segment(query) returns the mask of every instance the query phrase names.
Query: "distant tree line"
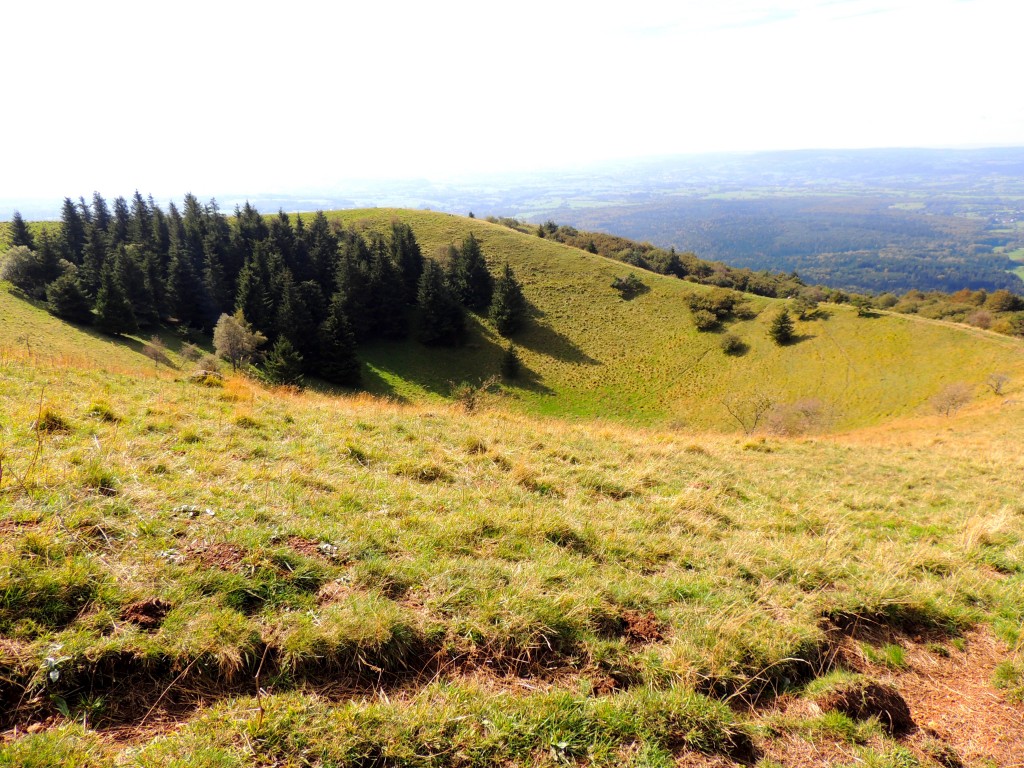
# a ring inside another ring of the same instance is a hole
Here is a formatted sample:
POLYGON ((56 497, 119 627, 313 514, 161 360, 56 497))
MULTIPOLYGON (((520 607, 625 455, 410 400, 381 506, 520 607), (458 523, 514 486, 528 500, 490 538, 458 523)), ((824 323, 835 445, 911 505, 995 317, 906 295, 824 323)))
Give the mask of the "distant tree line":
POLYGON ((36 299, 46 300, 52 313, 77 323, 92 323, 109 334, 130 334, 165 323, 189 332, 209 333, 220 326, 225 338, 236 338, 240 329, 267 343, 267 371, 278 380, 293 380, 306 373, 343 385, 359 383, 358 345, 372 341, 414 338, 429 345, 458 345, 466 338, 466 311, 490 314, 500 334, 510 337, 524 325, 527 307, 520 284, 508 264, 493 278, 478 240, 470 232, 460 245, 450 244, 440 262, 424 257, 412 229, 396 219, 384 233, 343 228, 318 212, 307 220, 282 213, 266 218, 247 202, 230 217, 221 212, 214 200, 206 204, 187 194, 180 209, 172 202, 167 211, 137 192, 131 200, 118 197, 111 205, 97 192, 91 201, 64 199, 59 227, 32 234, 17 211, 9 226, 10 245, 0 275, 36 299), (233 319, 235 326, 227 327, 225 317, 233 319))

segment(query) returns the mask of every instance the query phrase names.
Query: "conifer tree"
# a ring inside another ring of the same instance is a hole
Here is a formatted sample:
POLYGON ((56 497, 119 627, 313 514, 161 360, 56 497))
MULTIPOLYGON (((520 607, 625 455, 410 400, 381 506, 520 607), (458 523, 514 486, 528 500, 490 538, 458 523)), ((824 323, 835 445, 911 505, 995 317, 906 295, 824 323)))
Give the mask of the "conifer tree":
POLYGON ((85 243, 83 249, 82 263, 79 273, 79 283, 86 295, 93 298, 97 295, 100 285, 102 272, 107 256, 107 244, 105 236, 94 217, 94 222, 87 227, 85 243))
POLYGON ((60 243, 61 257, 78 266, 82 261, 82 252, 85 241, 85 226, 77 207, 69 198, 64 198, 61 216, 60 243))
POLYGON ((439 266, 433 261, 427 261, 419 284, 417 300, 420 312, 417 337, 423 344, 453 346, 461 343, 465 335, 465 319, 463 309, 455 294, 449 287, 439 266))
POLYGON ((503 354, 500 366, 501 376, 507 380, 517 380, 522 370, 522 364, 517 351, 514 345, 510 343, 503 354))
POLYGON ((162 291, 162 283, 157 276, 151 275, 147 263, 150 257, 148 253, 135 244, 120 246, 113 259, 113 268, 118 284, 131 305, 135 321, 140 327, 148 327, 158 322, 159 316, 158 300, 155 294, 155 282, 159 282, 162 291))
POLYGON ((132 197, 131 210, 128 228, 128 238, 131 243, 146 247, 152 247, 152 215, 150 209, 137 189, 132 197))
POLYGON ((131 216, 127 202, 124 198, 120 196, 114 199, 113 213, 109 224, 107 228, 108 244, 111 249, 115 248, 119 245, 128 241, 129 225, 131 216))
POLYGON ((268 241, 262 241, 256 244, 252 255, 246 262, 239 275, 235 309, 241 312, 252 326, 264 335, 275 336, 277 330, 274 297, 272 293, 273 282, 271 262, 275 256, 271 250, 272 246, 268 241))
POLYGON ((790 343, 794 338, 794 324, 787 309, 783 308, 772 320, 769 329, 769 335, 777 345, 784 345, 790 343))
POLYGON ((10 223, 9 235, 11 246, 24 246, 31 250, 35 250, 34 240, 22 216, 19 211, 15 210, 10 223))
POLYGON ((108 260, 102 272, 101 282, 96 301, 96 323, 100 329, 109 334, 116 335, 131 333, 137 331, 138 327, 132 306, 118 278, 116 266, 108 260))
POLYGON ((490 305, 493 293, 493 280, 487 268, 485 259, 478 242, 472 233, 469 233, 459 249, 451 249, 447 279, 453 291, 464 306, 475 311, 484 311, 490 305))
POLYGON ((405 299, 408 304, 412 304, 416 302, 419 280, 422 274, 424 261, 420 247, 410 226, 402 222, 394 221, 391 226, 391 234, 390 245, 392 257, 399 271, 405 290, 405 299))
POLYGON ((267 355, 264 365, 265 372, 272 383, 278 384, 299 386, 302 382, 303 360, 301 355, 287 338, 282 336, 275 343, 267 355))
POLYGON ((316 281, 327 296, 331 296, 336 288, 335 280, 339 246, 338 239, 331 230, 330 225, 323 211, 317 211, 307 232, 305 238, 312 279, 316 281))
POLYGON ((492 301, 489 312, 489 316, 500 334, 507 337, 511 336, 521 329, 527 318, 527 303, 522 291, 522 287, 507 261, 501 275, 496 282, 492 301))
POLYGON ((92 224, 102 233, 106 233, 110 224, 111 216, 109 209, 105 200, 98 191, 93 193, 92 204, 92 224))
POLYGON ((332 303, 337 296, 343 303, 344 314, 357 341, 363 341, 371 337, 372 326, 369 308, 370 302, 369 269, 365 243, 359 235, 350 231, 342 239, 338 261, 333 282, 336 286, 336 290, 332 297, 332 303))
POLYGON ((358 386, 361 376, 360 364, 356 354, 356 343, 345 310, 345 296, 339 291, 332 299, 327 317, 320 327, 319 334, 320 347, 318 373, 327 381, 346 386, 358 386))
POLYGON ((68 271, 49 284, 46 290, 49 311, 55 315, 61 318, 77 324, 86 325, 91 323, 93 318, 89 302, 79 285, 72 271, 68 271))
POLYGON ((372 335, 387 339, 404 339, 408 333, 408 314, 402 280, 398 270, 391 257, 389 248, 383 238, 375 234, 369 244, 371 259, 368 277, 368 296, 367 307, 372 335))

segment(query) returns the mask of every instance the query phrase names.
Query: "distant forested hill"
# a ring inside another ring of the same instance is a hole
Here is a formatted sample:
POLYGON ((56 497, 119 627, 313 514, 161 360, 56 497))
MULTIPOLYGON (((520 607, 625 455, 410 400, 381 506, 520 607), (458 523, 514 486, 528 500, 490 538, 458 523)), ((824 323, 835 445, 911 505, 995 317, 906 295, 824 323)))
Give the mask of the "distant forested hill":
POLYGON ((758 199, 717 199, 665 198, 635 205, 584 209, 560 209, 552 213, 559 220, 584 229, 613 232, 625 237, 698 253, 701 257, 755 270, 796 272, 807 282, 860 292, 953 291, 965 288, 1024 292, 1024 284, 1012 271, 1016 265, 1005 253, 1017 241, 1012 231, 996 231, 994 225, 1006 223, 989 218, 926 212, 894 198, 832 197, 770 197, 758 199))

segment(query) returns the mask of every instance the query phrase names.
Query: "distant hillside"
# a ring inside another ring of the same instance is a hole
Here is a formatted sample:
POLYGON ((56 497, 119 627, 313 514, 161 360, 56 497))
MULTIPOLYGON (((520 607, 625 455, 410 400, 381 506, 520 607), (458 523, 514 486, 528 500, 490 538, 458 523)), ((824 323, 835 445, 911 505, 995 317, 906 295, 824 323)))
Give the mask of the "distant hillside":
MULTIPOLYGON (((780 404, 811 401, 823 428, 847 429, 929 409, 928 403, 943 387, 959 381, 978 387, 990 373, 1019 369, 1023 359, 1021 342, 991 334, 885 314, 861 318, 851 306, 825 305, 820 319, 796 322, 796 343, 781 347, 769 340, 767 327, 784 302, 758 297, 747 297, 747 319, 730 318, 715 332, 697 331, 688 299, 715 289, 641 271, 645 291, 627 300, 611 284, 631 271, 622 263, 480 220, 433 212, 388 209, 329 212, 327 219, 361 231, 384 230, 396 219, 410 225, 427 258, 472 233, 479 240, 492 273, 508 261, 522 282, 532 313, 525 329, 514 337, 525 369, 521 379, 502 388, 511 406, 535 413, 733 430, 740 426, 727 407, 742 409, 760 398, 780 404), (725 332, 740 337, 742 354, 726 354, 721 347, 725 332)), ((416 342, 372 342, 358 349, 364 364, 364 386, 371 392, 409 400, 449 396, 458 383, 477 384, 498 373, 506 341, 497 335, 488 320, 472 314, 467 344, 454 348, 428 347, 416 342)), ((15 336, 50 338, 60 326, 39 309, 27 320, 25 304, 6 292, 2 293, 4 325, 17 314, 22 332, 5 334, 4 346, 16 346, 15 336)), ((97 332, 86 335, 80 337, 74 352, 107 359, 112 342, 97 332)))

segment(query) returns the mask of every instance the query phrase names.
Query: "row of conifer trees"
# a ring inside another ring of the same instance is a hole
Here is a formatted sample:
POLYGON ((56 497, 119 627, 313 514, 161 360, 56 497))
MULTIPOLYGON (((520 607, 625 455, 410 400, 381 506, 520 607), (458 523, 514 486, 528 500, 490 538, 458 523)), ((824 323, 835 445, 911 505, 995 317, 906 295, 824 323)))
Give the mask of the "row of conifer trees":
POLYGON ((458 345, 466 335, 466 311, 489 314, 500 334, 511 337, 525 322, 527 306, 519 283, 508 264, 493 277, 478 241, 471 232, 458 246, 452 243, 438 259, 425 258, 410 226, 395 220, 385 232, 361 232, 330 222, 322 211, 307 219, 284 214, 264 218, 249 202, 226 217, 213 201, 204 205, 192 194, 185 196, 181 210, 172 202, 167 211, 137 192, 130 202, 119 196, 111 208, 98 192, 89 203, 64 199, 59 229, 34 237, 17 212, 11 222, 11 239, 24 263, 22 289, 48 299, 52 312, 78 323, 92 322, 109 334, 126 334, 163 323, 209 333, 223 314, 238 316, 265 338, 276 354, 287 353, 305 372, 342 384, 358 383, 357 346, 368 341, 408 339, 414 326, 416 339, 429 345, 458 345))

